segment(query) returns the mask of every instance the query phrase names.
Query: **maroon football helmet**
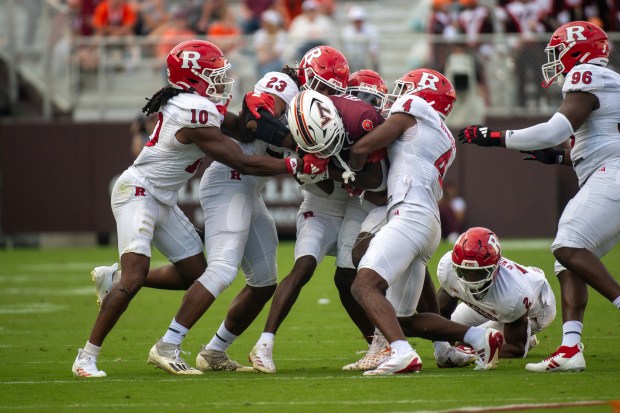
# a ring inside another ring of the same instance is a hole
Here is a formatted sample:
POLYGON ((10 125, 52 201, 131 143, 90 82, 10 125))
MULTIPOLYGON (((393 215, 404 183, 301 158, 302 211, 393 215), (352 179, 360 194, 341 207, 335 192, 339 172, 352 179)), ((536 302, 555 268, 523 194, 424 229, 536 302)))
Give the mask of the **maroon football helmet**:
POLYGON ((480 227, 475 227, 468 230, 460 236, 453 247, 451 259, 460 285, 465 291, 468 291, 474 295, 483 295, 491 286, 497 272, 499 260, 501 259, 501 247, 498 239, 495 233, 486 228, 480 227))
POLYGON ((230 93, 234 80, 226 76, 226 72, 231 66, 219 48, 215 45, 209 42, 201 40, 191 40, 180 43, 171 50, 167 58, 167 65, 168 81, 173 87, 206 97, 217 103, 226 103, 230 98, 230 93))

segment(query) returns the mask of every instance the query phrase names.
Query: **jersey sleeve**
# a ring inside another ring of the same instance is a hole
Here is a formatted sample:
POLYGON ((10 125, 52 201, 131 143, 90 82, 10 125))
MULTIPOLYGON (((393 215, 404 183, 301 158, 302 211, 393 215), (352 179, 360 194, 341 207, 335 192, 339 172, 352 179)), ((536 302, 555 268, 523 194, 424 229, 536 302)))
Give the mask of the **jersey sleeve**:
POLYGON ((452 270, 451 255, 451 251, 449 251, 441 258, 438 264, 437 271, 437 276, 439 281, 440 287, 446 291, 450 295, 454 297, 454 294, 449 286, 450 271, 452 270))
POLYGON ((390 115, 397 113, 404 113, 409 114, 415 117, 427 117, 430 109, 432 110, 428 103, 421 98, 417 96, 411 94, 407 94, 399 97, 392 106, 390 110, 390 115))
POLYGON ((595 65, 587 64, 575 66, 566 76, 562 89, 564 95, 569 92, 588 92, 593 94, 597 91, 604 89, 604 72, 603 68, 595 65))
POLYGON ((173 105, 174 117, 181 127, 187 128, 220 127, 223 117, 218 110, 215 104, 206 98, 197 95, 184 93, 176 96, 173 100, 169 101, 169 105, 173 105))

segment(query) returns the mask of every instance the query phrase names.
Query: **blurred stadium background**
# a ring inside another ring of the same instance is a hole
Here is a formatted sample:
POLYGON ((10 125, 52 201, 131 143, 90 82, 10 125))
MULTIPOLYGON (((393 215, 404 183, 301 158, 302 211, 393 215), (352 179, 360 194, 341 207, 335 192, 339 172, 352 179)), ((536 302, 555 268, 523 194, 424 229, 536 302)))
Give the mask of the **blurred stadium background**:
MULTIPOLYGON (((108 0, 0 0, 0 246, 61 246, 115 244, 115 226, 109 204, 109 190, 116 176, 132 162, 132 131, 141 127, 140 110, 146 99, 165 84, 163 61, 157 50, 187 38, 173 35, 165 29, 181 21, 186 29, 221 46, 232 64, 231 74, 236 80, 231 110, 239 110, 242 94, 251 89, 261 73, 255 29, 271 22, 284 31, 284 47, 279 59, 292 67, 299 52, 313 43, 325 43, 343 50, 354 70, 364 67, 378 70, 389 85, 410 69, 430 66, 447 74, 457 89, 458 103, 448 122, 454 133, 469 123, 484 123, 497 128, 519 128, 547 119, 559 105, 562 93, 555 85, 546 91, 540 85, 540 66, 545 60, 544 47, 553 29, 566 21, 589 19, 606 28, 614 48, 618 43, 618 1, 575 0, 569 7, 555 0, 425 0, 305 1, 273 0, 260 1, 222 0, 111 0, 133 7, 138 20, 128 36, 99 36, 88 28, 95 5, 108 0), (322 14, 330 28, 312 36, 295 37, 291 29, 293 13, 312 13, 322 14), (367 30, 350 37, 345 30, 357 23, 367 30), (277 13, 252 15, 247 9, 265 7, 277 13), (158 30, 145 26, 158 15, 161 21, 158 30)), ((447 180, 456 186, 467 204, 465 226, 483 225, 494 229, 500 237, 553 237, 561 210, 576 190, 576 180, 571 169, 524 162, 518 152, 458 146, 457 160, 448 173, 447 180)), ((294 236, 294 218, 301 198, 294 180, 282 176, 269 182, 264 194, 282 237, 294 236)), ((197 226, 203 226, 197 191, 200 174, 181 192, 180 205, 197 226)), ((611 67, 617 67, 619 57, 612 49, 611 67)))

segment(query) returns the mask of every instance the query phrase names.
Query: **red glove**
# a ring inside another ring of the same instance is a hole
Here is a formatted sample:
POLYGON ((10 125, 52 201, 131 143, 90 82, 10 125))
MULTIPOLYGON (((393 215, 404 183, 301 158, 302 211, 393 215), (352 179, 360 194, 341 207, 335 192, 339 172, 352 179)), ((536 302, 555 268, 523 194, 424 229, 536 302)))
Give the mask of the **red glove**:
POLYGON ((270 112, 272 116, 275 116, 275 99, 271 95, 266 93, 262 93, 248 92, 244 97, 244 102, 250 112, 256 119, 260 119, 261 115, 257 112, 260 108, 264 109, 270 112))
POLYGON ((328 169, 329 158, 320 158, 313 154, 307 154, 302 158, 301 163, 299 159, 291 157, 285 159, 287 171, 292 174, 300 173, 305 174, 319 174, 324 172, 328 169))
POLYGON ((225 116, 226 116, 228 110, 227 106, 223 105, 216 105, 216 108, 220 114, 220 115, 225 116))

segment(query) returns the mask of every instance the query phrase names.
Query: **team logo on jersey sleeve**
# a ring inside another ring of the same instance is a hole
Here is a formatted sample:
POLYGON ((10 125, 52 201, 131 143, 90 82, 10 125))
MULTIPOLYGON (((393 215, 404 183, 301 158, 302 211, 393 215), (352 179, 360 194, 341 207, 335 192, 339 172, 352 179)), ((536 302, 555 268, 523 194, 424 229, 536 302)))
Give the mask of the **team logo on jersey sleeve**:
POLYGON ((374 125, 372 121, 368 119, 366 119, 362 121, 362 125, 363 129, 367 131, 371 131, 374 127, 374 125))

